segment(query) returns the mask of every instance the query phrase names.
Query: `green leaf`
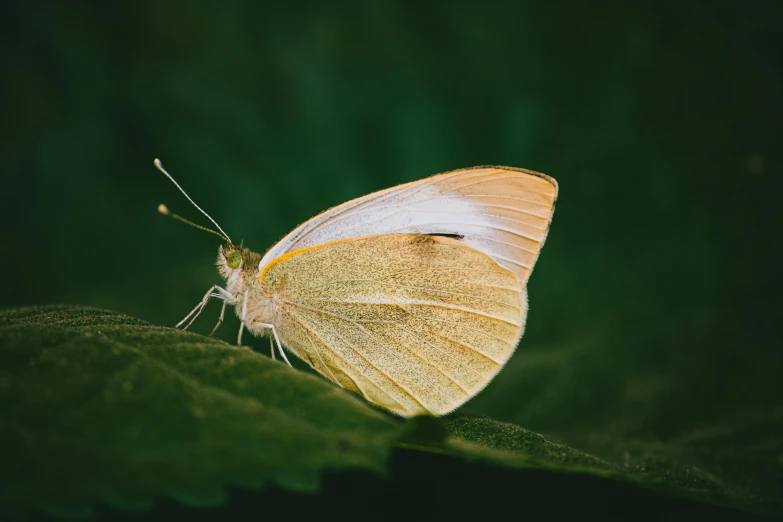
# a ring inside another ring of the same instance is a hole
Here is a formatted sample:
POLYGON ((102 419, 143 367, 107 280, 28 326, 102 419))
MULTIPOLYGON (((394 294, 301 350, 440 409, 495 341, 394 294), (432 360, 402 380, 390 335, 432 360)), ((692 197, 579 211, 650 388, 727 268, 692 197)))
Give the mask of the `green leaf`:
POLYGON ((663 444, 659 442, 603 437, 592 441, 591 446, 600 450, 600 457, 547 439, 541 435, 512 424, 478 416, 456 414, 443 419, 444 429, 449 435, 446 445, 447 452, 465 459, 521 470, 545 470, 600 478, 648 489, 660 495, 659 503, 665 501, 667 497, 692 499, 716 505, 760 513, 783 514, 783 463, 779 459, 783 445, 780 435, 783 431, 783 417, 776 415, 758 424, 732 430, 725 426, 705 430, 675 444, 663 444))
POLYGON ((35 508, 60 516, 87 516, 102 504, 121 510, 155 509, 144 513, 144 520, 172 518, 157 500, 179 500, 178 515, 188 507, 225 506, 214 519, 240 518, 261 510, 288 509, 293 498, 300 513, 322 514, 325 508, 375 511, 382 502, 387 515, 405 516, 409 505, 428 505, 441 516, 464 515, 463 502, 471 498, 489 499, 495 509, 515 509, 520 501, 528 514, 540 509, 549 515, 583 513, 633 514, 635 520, 677 513, 702 517, 747 515, 729 508, 759 513, 782 514, 781 413, 748 425, 712 427, 668 443, 595 435, 554 440, 510 423, 459 413, 442 418, 420 417, 405 422, 370 407, 366 402, 318 377, 291 368, 257 353, 195 334, 156 326, 120 314, 87 308, 52 306, 0 311, 0 514, 24 514, 35 508))
POLYGON ((463 415, 455 415, 444 420, 444 428, 451 437, 447 446, 454 453, 469 458, 477 458, 492 462, 501 463, 506 466, 523 468, 532 467, 539 467, 564 471, 587 471, 604 476, 612 476, 606 471, 615 471, 615 466, 596 457, 564 445, 551 442, 539 434, 513 424, 477 416, 463 415))
POLYGON ((365 402, 317 377, 292 369, 255 352, 190 333, 151 325, 121 314, 86 308, 53 306, 0 311, 0 485, 0 512, 25 512, 35 506, 53 514, 88 515, 97 502, 128 509, 148 508, 157 497, 169 497, 190 505, 218 505, 224 501, 226 488, 233 485, 256 489, 271 482, 293 491, 316 491, 323 470, 350 468, 383 472, 391 445, 404 428, 401 422, 368 406, 365 402))

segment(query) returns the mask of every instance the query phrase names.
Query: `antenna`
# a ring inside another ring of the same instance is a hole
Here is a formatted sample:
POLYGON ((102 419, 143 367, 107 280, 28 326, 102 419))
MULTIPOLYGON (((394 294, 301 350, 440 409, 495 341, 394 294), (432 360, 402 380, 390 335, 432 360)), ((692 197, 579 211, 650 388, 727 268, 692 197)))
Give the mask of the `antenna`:
MULTIPOLYGON (((160 171, 179 189, 192 205, 196 208, 210 220, 222 234, 223 239, 227 239, 228 243, 233 244, 228 236, 217 223, 217 222, 195 203, 174 179, 163 167, 159 159, 154 160, 155 167, 160 171)), ((171 214, 172 217, 186 223, 201 229, 215 233, 213 230, 202 227, 180 217, 175 214, 171 214)), ((164 204, 158 207, 159 212, 165 215, 169 215, 168 210, 164 204), (160 211, 162 207, 165 212, 160 211)))
POLYGON ((212 229, 207 228, 190 221, 176 214, 171 212, 166 205, 161 203, 157 209, 160 214, 164 215, 169 216, 177 220, 193 227, 213 234, 218 236, 225 240, 230 244, 232 244, 230 240, 225 236, 212 229))

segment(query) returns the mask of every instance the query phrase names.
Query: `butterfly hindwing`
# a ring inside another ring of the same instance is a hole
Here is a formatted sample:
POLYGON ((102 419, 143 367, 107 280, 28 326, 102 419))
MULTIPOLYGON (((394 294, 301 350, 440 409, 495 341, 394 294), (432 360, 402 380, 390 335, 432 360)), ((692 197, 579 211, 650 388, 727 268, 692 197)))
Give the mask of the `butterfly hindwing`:
POLYGON ((476 394, 500 370, 510 356, 522 332, 526 315, 526 294, 515 273, 499 265, 490 256, 456 238, 415 234, 389 234, 337 240, 292 251, 269 263, 261 273, 261 292, 273 301, 278 313, 278 330, 283 344, 325 377, 383 407, 405 416, 423 413, 442 414, 452 410, 476 394))

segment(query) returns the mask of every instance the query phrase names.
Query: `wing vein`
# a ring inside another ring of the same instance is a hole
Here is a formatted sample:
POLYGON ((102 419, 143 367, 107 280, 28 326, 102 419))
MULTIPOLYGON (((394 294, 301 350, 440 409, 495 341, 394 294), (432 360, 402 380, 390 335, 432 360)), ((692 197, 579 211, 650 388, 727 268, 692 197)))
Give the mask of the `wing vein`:
MULTIPOLYGON (((473 373, 482 379, 486 379, 484 376, 469 366, 452 357, 448 352, 423 338, 415 329, 405 329, 405 331, 420 340, 422 344, 426 344, 443 355, 457 365, 466 370, 473 373)), ((463 387, 453 379, 447 375, 451 380, 461 388, 468 393, 471 392, 463 387)), ((399 328, 404 329, 403 325, 395 325, 399 328)))
POLYGON ((485 353, 470 345, 447 336, 436 332, 432 332, 433 334, 446 340, 454 343, 464 347, 498 365, 503 364, 501 361, 496 360, 485 353))
POLYGON ((418 315, 413 314, 418 318, 427 321, 431 321, 454 325, 458 326, 461 328, 470 330, 475 331, 503 342, 503 343, 508 344, 508 340, 497 336, 489 332, 462 324, 451 321, 429 317, 425 317, 418 315))
MULTIPOLYGON (((503 305, 521 312, 521 308, 504 302, 464 293, 430 288, 407 285, 393 285, 390 283, 381 283, 385 286, 391 286, 399 288, 417 289, 422 290, 430 291, 442 294, 470 297, 476 299, 497 304, 503 305)), ((484 287, 489 285, 480 285, 484 287)), ((471 283, 475 285, 479 283, 471 283)), ((503 287, 495 287, 498 288, 505 288, 503 287)))
MULTIPOLYGON (((367 282, 376 281, 407 273, 415 272, 444 271, 462 271, 481 272, 485 274, 486 270, 463 267, 445 267, 441 268, 433 267, 418 268, 402 270, 385 274, 372 278, 363 278, 337 279, 318 285, 304 287, 293 291, 287 291, 288 295, 293 294, 297 294, 304 290, 310 291, 337 283, 356 282, 367 282)), ((484 284, 482 283, 472 283, 484 287, 517 291, 518 288, 484 284)))
MULTIPOLYGON (((489 237, 467 234, 462 234, 463 238, 473 238, 490 241, 502 244, 516 248, 532 254, 536 254, 536 251, 524 248, 525 247, 497 239, 489 237)), ((493 257, 500 257, 496 254, 487 254, 493 257)))
POLYGON ((354 352, 370 366, 374 368, 388 379, 392 383, 407 394, 422 407, 425 411, 429 412, 430 410, 423 404, 408 390, 364 356, 359 351, 354 344, 349 341, 337 331, 333 330, 336 335, 341 339, 342 339, 346 346, 354 352))
MULTIPOLYGON (((428 366, 433 368, 459 387, 465 392, 469 394, 462 386, 431 363, 422 357, 412 349, 408 347, 411 354, 423 362, 428 366)), ((421 369, 410 366, 408 367, 411 368, 420 376, 448 403, 453 402, 435 385, 427 378, 427 374, 421 371, 421 369)), ((366 333, 370 337, 383 344, 383 340, 378 338, 378 336, 368 330, 360 324, 354 321, 350 321, 356 326, 366 333)), ((393 350, 388 350, 388 352, 399 361, 404 364, 407 363, 393 350)), ((411 394, 420 404, 422 403, 411 394)))
MULTIPOLYGON (((543 203, 536 201, 512 196, 489 194, 466 194, 468 195, 450 196, 441 196, 437 199, 458 199, 462 200, 475 198, 488 197, 518 201, 535 204, 548 207, 549 203, 543 203)), ((549 215, 542 215, 525 210, 516 207, 486 203, 477 203, 481 206, 489 208, 497 208, 515 211, 543 219, 548 219, 549 215)))
POLYGON ((407 306, 433 307, 459 311, 501 322, 517 327, 519 326, 518 324, 503 318, 483 313, 477 310, 433 302, 422 301, 424 302, 418 302, 404 303, 400 305, 403 309, 407 306))
POLYGON ((326 369, 329 373, 335 383, 344 388, 337 378, 335 377, 333 373, 329 367, 322 358, 318 349, 315 345, 310 336, 307 329, 305 329, 305 333, 313 349, 321 362, 326 369))
MULTIPOLYGON (((523 201, 526 203, 532 203, 535 205, 540 205, 543 207, 550 207, 552 203, 544 203, 531 199, 519 198, 515 196, 506 196, 498 194, 464 194, 457 196, 439 196, 438 199, 459 199, 482 198, 496 198, 509 199, 515 201, 523 201)), ((513 207, 506 207, 498 205, 489 205, 485 203, 479 203, 479 205, 490 206, 497 206, 500 208, 507 208, 542 218, 547 219, 549 215, 544 216, 523 210, 517 209, 513 207)))
MULTIPOLYGON (((302 309, 321 314, 330 316, 343 321, 350 322, 354 321, 353 319, 329 312, 316 308, 309 307, 293 301, 282 299, 281 302, 302 309)), ((402 319, 398 319, 394 320, 365 320, 360 322, 371 323, 398 323, 402 319)))
MULTIPOLYGON (((387 283, 381 283, 381 285, 390 288, 403 288, 415 290, 420 290, 442 294, 467 297, 491 303, 502 305, 521 312, 521 308, 508 303, 487 298, 464 293, 417 286, 387 283)), ((309 298, 312 300, 330 302, 357 304, 368 304, 363 301, 342 300, 326 298, 309 298)), ((394 303, 372 303, 375 304, 396 304, 394 303)))
MULTIPOLYGON (((306 325, 293 314, 281 307, 282 310, 286 313, 298 324, 303 328, 311 333, 320 339, 320 336, 308 326, 306 325)), ((404 411, 405 407, 390 395, 379 387, 373 383, 373 384, 378 390, 400 406, 404 411)), ((325 346, 329 347, 333 355, 343 361, 347 367, 352 367, 346 360, 327 344, 323 343, 325 346)), ((351 377, 345 370, 343 372, 356 386, 365 396, 367 396, 364 390, 353 377, 351 377)), ((361 358, 365 360, 369 365, 375 367, 352 347, 347 346, 352 350, 361 358)), ((379 370, 378 370, 382 374, 387 375, 379 370)), ((386 376, 387 378, 392 379, 390 377, 386 376)), ((338 334, 339 337, 343 337, 338 334)), ((373 382, 368 379, 371 383, 373 382)))
POLYGON ((515 264, 529 270, 530 268, 529 266, 524 264, 520 262, 504 256, 502 256, 498 254, 495 254, 491 257, 495 258, 515 264))
MULTIPOLYGON (((471 216, 475 215, 489 218, 502 219, 527 226, 538 230, 545 231, 546 229, 515 219, 503 216, 483 213, 479 212, 461 212, 450 210, 426 209, 416 208, 411 210, 415 212, 442 214, 449 214, 454 215, 471 216)), ((456 223, 458 224, 480 226, 488 226, 483 223, 456 223)), ((432 223, 427 223, 428 225, 432 223)))
MULTIPOLYGON (((529 178, 531 175, 519 175, 523 173, 512 173, 508 175, 492 176, 491 181, 496 181, 502 179, 522 179, 529 178)), ((455 192, 470 186, 481 184, 490 180, 487 179, 480 179, 482 180, 475 181, 451 188, 443 194, 455 192)))

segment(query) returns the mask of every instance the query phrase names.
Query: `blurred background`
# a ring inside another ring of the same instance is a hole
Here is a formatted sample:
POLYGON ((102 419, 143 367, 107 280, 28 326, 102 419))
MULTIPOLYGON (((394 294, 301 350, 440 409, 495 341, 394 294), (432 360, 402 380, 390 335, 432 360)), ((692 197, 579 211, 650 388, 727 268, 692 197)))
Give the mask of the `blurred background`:
MULTIPOLYGON (((3 225, 0 306, 69 303, 114 309, 160 325, 174 325, 219 278, 214 266, 219 240, 156 214, 159 202, 200 223, 208 224, 151 164, 156 156, 232 237, 261 252, 302 221, 331 206, 380 189, 447 170, 483 164, 511 165, 544 172, 559 180, 561 191, 549 238, 529 283, 530 307, 526 336, 505 371, 465 408, 610 455, 612 436, 667 441, 697 437, 706 425, 741 438, 744 426, 767 426, 772 434, 783 424, 780 325, 783 145, 783 4, 777 1, 717 2, 452 2, 262 2, 230 0, 201 5, 185 2, 6 2, 0 22, 0 170, 0 215, 3 225)), ((208 334, 217 319, 219 304, 211 303, 194 330, 208 334)), ((238 324, 234 317, 222 327, 222 338, 234 341, 238 324)), ((266 340, 250 341, 266 353, 266 340)))

